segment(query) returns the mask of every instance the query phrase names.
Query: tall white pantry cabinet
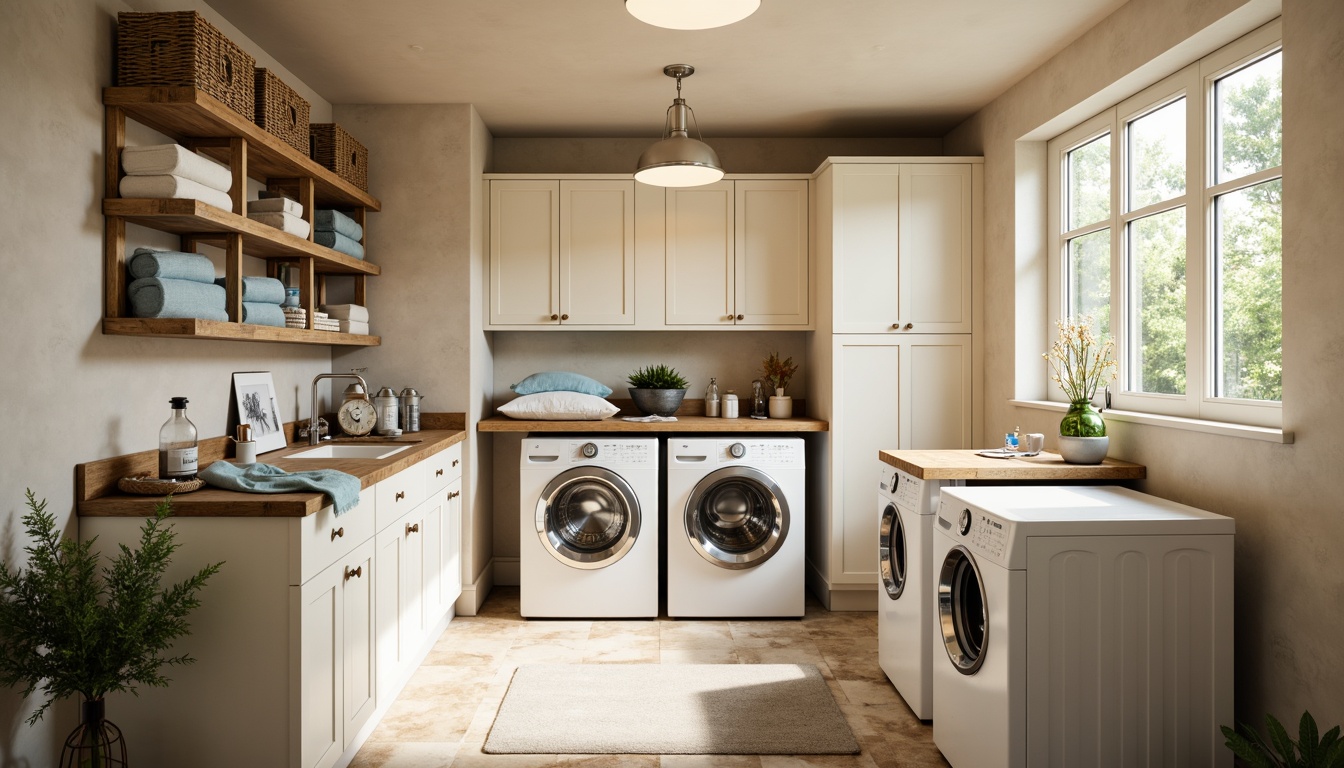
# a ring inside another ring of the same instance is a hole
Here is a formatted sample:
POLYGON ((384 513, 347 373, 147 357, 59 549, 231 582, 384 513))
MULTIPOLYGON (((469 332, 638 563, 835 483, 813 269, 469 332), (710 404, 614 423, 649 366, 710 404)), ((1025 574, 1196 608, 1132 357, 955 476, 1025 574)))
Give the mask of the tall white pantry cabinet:
POLYGON ((813 437, 809 445, 808 510, 829 510, 829 515, 808 515, 808 587, 833 610, 875 610, 877 598, 878 564, 877 454, 879 450, 971 448, 981 419, 973 387, 980 374, 982 354, 974 342, 982 319, 975 314, 980 290, 973 277, 983 266, 983 159, 966 157, 884 158, 829 158, 817 172, 811 189, 818 290, 816 330, 809 347, 809 361, 820 374, 813 382, 813 416, 830 421, 830 432, 813 437))

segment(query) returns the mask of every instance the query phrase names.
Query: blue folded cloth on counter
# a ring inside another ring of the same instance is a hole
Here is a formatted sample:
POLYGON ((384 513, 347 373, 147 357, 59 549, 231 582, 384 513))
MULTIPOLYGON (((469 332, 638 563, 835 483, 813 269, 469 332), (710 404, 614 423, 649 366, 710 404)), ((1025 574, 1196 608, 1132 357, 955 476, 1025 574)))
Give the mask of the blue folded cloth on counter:
POLYGON ((364 256, 363 245, 356 240, 338 232, 323 230, 317 230, 314 234, 314 242, 355 258, 363 260, 364 256))
POLYGON ((355 240, 361 240, 363 236, 362 226, 348 216, 337 210, 325 209, 315 210, 314 229, 318 231, 336 232, 355 240))
POLYGON ((225 309, 226 301, 225 290, 218 285, 187 280, 150 277, 137 279, 130 283, 127 289, 133 316, 144 318, 193 318, 225 322, 229 319, 225 309))
POLYGON ((211 486, 236 491, 251 493, 288 493, 310 491, 323 493, 331 499, 337 517, 359 505, 361 485, 359 478, 337 470, 327 469, 304 471, 291 473, 272 465, 261 463, 242 465, 220 460, 212 463, 199 473, 199 477, 211 486))
POLYGON ((244 301, 242 305, 242 323, 278 327, 286 327, 285 316, 282 307, 276 304, 249 302, 244 301))
MULTIPOLYGON (((242 280, 242 300, 246 302, 272 304, 278 306, 284 302, 286 297, 286 286, 279 280, 274 278, 255 276, 244 276, 242 280)), ((226 277, 214 278, 214 283, 219 286, 226 286, 226 277)))
POLYGON ((142 248, 136 248, 127 268, 132 279, 157 277, 158 278, 179 279, 212 284, 216 279, 213 263, 206 257, 200 254, 142 248))

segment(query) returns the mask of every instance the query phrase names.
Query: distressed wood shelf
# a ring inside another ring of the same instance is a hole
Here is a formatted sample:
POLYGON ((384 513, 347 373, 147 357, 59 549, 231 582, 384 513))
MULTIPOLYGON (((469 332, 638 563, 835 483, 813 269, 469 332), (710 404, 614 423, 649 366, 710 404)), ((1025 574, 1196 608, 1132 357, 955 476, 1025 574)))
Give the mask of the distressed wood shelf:
POLYGON ((104 334, 113 335, 195 338, 226 340, 292 343, 349 346, 376 346, 381 344, 381 337, 373 335, 350 334, 335 332, 185 318, 123 318, 103 318, 102 329, 104 334))

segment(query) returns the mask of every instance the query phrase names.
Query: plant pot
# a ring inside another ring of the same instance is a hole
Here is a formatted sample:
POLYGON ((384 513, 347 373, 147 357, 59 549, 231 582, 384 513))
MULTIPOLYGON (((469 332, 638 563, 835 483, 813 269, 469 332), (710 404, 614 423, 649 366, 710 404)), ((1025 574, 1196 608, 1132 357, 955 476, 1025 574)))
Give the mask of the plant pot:
POLYGON ((1109 445, 1109 437, 1105 436, 1094 437, 1061 435, 1059 437, 1059 453, 1066 463, 1088 465, 1100 464, 1106 456, 1109 445))
POLYGON ((768 409, 769 417, 773 419, 786 419, 792 417, 792 398, 788 396, 771 396, 769 399, 768 409))
POLYGON ((127 754, 124 740, 119 728, 105 719, 105 699, 85 699, 81 706, 81 722, 65 741, 60 764, 61 768, 124 768, 127 764, 127 754))
POLYGON ((673 416, 682 402, 686 393, 685 389, 669 389, 627 388, 637 410, 645 414, 667 417, 673 416))
POLYGON ((1105 422, 1100 413, 1095 410, 1089 400, 1082 399, 1071 402, 1069 409, 1060 424, 1060 434, 1064 436, 1083 437, 1103 437, 1107 435, 1105 422))

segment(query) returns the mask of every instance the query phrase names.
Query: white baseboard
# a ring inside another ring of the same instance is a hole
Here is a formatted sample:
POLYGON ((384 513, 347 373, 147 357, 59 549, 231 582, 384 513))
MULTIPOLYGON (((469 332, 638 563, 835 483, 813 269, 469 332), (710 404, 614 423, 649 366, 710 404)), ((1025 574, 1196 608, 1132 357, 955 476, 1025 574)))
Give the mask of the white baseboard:
POLYGON ((520 559, 516 557, 497 557, 493 559, 494 583, 503 586, 520 586, 520 559))
POLYGON ((878 593, 876 584, 868 585, 854 584, 832 585, 810 560, 806 564, 806 583, 809 590, 829 611, 875 612, 878 607, 878 593))
POLYGON ((455 614, 465 616, 476 616, 495 583, 494 572, 494 560, 492 559, 472 583, 464 584, 462 592, 455 604, 455 614))

